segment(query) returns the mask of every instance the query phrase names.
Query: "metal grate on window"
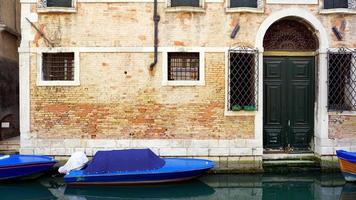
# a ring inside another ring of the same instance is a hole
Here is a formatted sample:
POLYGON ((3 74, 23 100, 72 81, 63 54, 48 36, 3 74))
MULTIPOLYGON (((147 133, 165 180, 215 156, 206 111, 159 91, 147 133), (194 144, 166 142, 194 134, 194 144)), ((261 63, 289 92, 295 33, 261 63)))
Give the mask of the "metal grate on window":
POLYGON ((336 51, 329 50, 327 58, 328 62, 328 111, 356 111, 356 50, 349 49, 345 48, 341 48, 336 51))
POLYGON ((173 52, 175 53, 168 53, 168 80, 199 80, 199 53, 173 52))
POLYGON ((258 90, 258 81, 259 77, 258 70, 258 50, 254 49, 245 48, 229 49, 228 56, 229 65, 228 70, 228 85, 229 83, 228 92, 228 110, 232 111, 247 110, 257 110, 258 90))
POLYGON ((74 53, 43 53, 42 60, 43 81, 44 80, 50 80, 65 81, 69 81, 74 80, 74 53))

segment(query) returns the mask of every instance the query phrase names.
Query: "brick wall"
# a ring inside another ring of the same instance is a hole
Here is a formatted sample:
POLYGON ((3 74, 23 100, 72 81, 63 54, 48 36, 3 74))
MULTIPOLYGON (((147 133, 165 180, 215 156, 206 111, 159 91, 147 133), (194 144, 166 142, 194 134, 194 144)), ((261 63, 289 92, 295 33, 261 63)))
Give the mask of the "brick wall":
POLYGON ((31 111, 31 132, 41 138, 75 138, 98 139, 123 139, 127 138, 138 139, 223 139, 250 138, 254 137, 254 116, 224 117, 224 99, 225 77, 224 53, 207 53, 205 57, 206 86, 188 86, 184 87, 168 86, 161 86, 161 68, 157 67, 155 75, 149 75, 148 65, 152 60, 152 55, 145 53, 81 53, 80 57, 81 85, 72 87, 37 87, 35 82, 36 78, 36 54, 32 55, 31 78, 31 111))
POLYGON ((329 138, 337 139, 348 138, 356 138, 356 116, 344 115, 329 115, 329 138))

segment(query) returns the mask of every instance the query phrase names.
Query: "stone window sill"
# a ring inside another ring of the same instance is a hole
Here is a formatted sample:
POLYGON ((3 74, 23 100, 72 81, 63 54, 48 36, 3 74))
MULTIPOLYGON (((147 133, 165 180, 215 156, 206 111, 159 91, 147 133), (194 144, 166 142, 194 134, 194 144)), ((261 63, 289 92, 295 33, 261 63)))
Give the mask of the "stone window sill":
POLYGON ((227 116, 255 116, 257 112, 258 111, 245 111, 241 110, 243 111, 225 111, 224 115, 227 116))
POLYGON ((327 113, 329 114, 327 115, 331 115, 346 116, 356 116, 356 111, 348 111, 338 112, 332 111, 327 113))
POLYGON ((319 10, 319 14, 356 14, 356 9, 340 8, 336 8, 334 9, 321 9, 319 10))
POLYGON ((264 12, 263 8, 257 8, 243 7, 239 7, 237 8, 225 8, 225 12, 228 13, 262 13, 260 14, 264 13, 264 12))
POLYGON ((47 81, 39 80, 37 84, 37 86, 79 86, 80 84, 80 82, 78 81, 47 81))
POLYGON ((76 8, 73 7, 71 8, 54 7, 53 7, 49 7, 45 8, 37 8, 37 12, 40 13, 75 13, 77 12, 76 8))
POLYGON ((165 12, 190 12, 205 13, 205 9, 201 7, 187 7, 183 6, 185 7, 181 6, 183 7, 169 7, 165 9, 165 12))
POLYGON ((165 81, 161 84, 165 86, 204 86, 205 84, 205 82, 203 81, 165 81))

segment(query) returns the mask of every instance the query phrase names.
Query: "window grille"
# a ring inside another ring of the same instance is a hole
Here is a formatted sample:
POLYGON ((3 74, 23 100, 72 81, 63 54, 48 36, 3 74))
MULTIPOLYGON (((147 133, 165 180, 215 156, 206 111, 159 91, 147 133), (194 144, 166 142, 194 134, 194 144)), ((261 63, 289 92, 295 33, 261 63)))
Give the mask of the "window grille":
POLYGON ((70 81, 74 80, 74 53, 43 53, 42 58, 42 64, 43 80, 48 81, 48 80, 65 81, 70 81))
POLYGON ((341 8, 348 8, 355 9, 356 7, 356 1, 354 0, 324 0, 324 9, 328 9, 341 8))
POLYGON ((39 7, 43 8, 50 7, 73 7, 73 5, 72 0, 40 0, 39 5, 39 7))
POLYGON ((193 7, 199 7, 200 5, 200 0, 171 0, 170 5, 172 7, 186 6, 193 7))
POLYGON ((228 110, 233 111, 237 111, 241 109, 250 110, 257 110, 258 90, 258 80, 259 76, 258 71, 258 51, 255 49, 241 48, 239 49, 235 49, 229 50, 228 55, 229 65, 228 70, 228 82, 229 86, 228 91, 228 110))
POLYGON ((182 52, 176 53, 168 53, 168 80, 199 80, 199 53, 180 53, 182 52))
POLYGON ((345 48, 342 48, 337 51, 329 51, 327 56, 328 62, 328 107, 329 111, 356 111, 356 50, 353 50, 345 48))
POLYGON ((230 0, 230 8, 243 7, 248 7, 257 8, 258 6, 258 1, 256 0, 230 0))

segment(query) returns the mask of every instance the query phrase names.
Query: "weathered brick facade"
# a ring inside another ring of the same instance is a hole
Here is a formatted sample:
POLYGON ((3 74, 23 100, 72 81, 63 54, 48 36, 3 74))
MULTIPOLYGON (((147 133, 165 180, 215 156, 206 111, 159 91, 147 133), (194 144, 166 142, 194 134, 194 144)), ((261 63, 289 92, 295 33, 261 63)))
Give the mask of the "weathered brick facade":
MULTIPOLYGON (((185 156, 208 156, 213 157, 224 165, 228 160, 225 156, 249 156, 257 161, 259 167, 263 151, 261 131, 262 108, 255 112, 241 112, 230 115, 226 114, 226 89, 227 49, 237 47, 259 48, 256 39, 263 23, 271 19, 274 13, 288 13, 288 9, 298 9, 315 18, 322 26, 324 30, 314 30, 323 48, 338 48, 344 46, 356 49, 356 15, 342 13, 320 14, 320 5, 285 5, 264 3, 263 7, 259 13, 241 12, 226 12, 226 1, 205 1, 204 12, 170 12, 162 1, 158 5, 158 11, 161 18, 159 25, 159 47, 158 62, 153 71, 149 70, 149 66, 153 59, 153 2, 113 1, 114 2, 100 1, 89 2, 77 0, 75 12, 39 12, 37 1, 27 0, 22 3, 23 20, 27 16, 45 35, 55 46, 51 49, 47 41, 32 27, 24 20, 23 27, 26 36, 20 49, 23 53, 23 65, 29 67, 28 87, 23 85, 24 91, 29 90, 29 100, 22 100, 28 102, 29 110, 23 110, 23 116, 27 116, 23 130, 22 151, 29 153, 39 153, 59 155, 67 155, 76 150, 85 150, 91 154, 101 148, 130 148, 149 146, 162 155, 185 156), (172 86, 162 84, 163 53, 171 51, 200 51, 204 53, 205 84, 190 86, 172 86), (56 51, 74 51, 79 53, 80 84, 73 86, 43 86, 38 84, 39 65, 41 52, 56 51), (338 41, 331 30, 332 26, 340 27, 343 22, 346 23, 342 41, 338 41), (230 34, 238 22, 240 29, 235 39, 231 39, 230 34), (122 145, 120 141, 129 142, 128 146, 122 145)), ((356 140, 356 118, 337 114, 325 114, 321 116, 329 117, 329 124, 323 119, 316 119, 316 123, 327 123, 330 138, 352 138, 356 140), (340 118, 343 123, 336 123, 340 118)), ((328 137, 316 135, 314 150, 320 155, 326 154, 335 147, 330 144, 324 144, 328 137), (327 153, 324 148, 329 148, 327 153)), ((296 18, 296 14, 284 14, 289 18, 296 18)), ((322 135, 324 130, 316 126, 316 130, 322 135)), ((312 22, 310 28, 319 29, 312 22)), ((306 16, 297 18, 301 20, 308 20, 306 16)), ((259 49, 261 62, 263 49, 259 49)), ((325 53, 324 49, 321 52, 320 60, 325 53)), ((317 98, 316 106, 322 100, 317 98)), ((320 93, 326 92, 318 87, 320 93)), ((315 113, 325 112, 324 106, 321 111, 315 113)), ((317 69, 324 69, 321 64, 317 69)))
MULTIPOLYGON (((224 59, 224 54, 210 53, 206 55, 206 86, 174 87, 161 86, 160 67, 156 71, 154 76, 150 75, 146 65, 151 61, 150 54, 140 53, 81 53, 81 85, 77 87, 37 87, 34 81, 31 85, 31 110, 36 110, 31 115, 31 132, 36 134, 40 138, 56 138, 116 139, 219 139, 253 138, 253 116, 224 117, 224 59)), ((32 63, 32 77, 36 78, 36 63, 32 63)))

